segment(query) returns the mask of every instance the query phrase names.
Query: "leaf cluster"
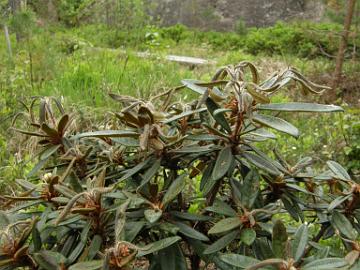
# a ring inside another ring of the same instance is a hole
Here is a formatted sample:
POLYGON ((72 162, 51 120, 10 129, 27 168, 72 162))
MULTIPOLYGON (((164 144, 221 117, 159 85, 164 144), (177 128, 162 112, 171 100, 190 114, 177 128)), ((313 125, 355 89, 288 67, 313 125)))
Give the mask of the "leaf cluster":
POLYGON ((26 178, 17 180, 19 187, 17 194, 5 195, 0 226, 0 270, 28 267, 35 269, 140 269, 144 263, 150 269, 200 269, 200 263, 215 264, 218 269, 307 269, 358 269, 360 248, 358 243, 360 187, 336 161, 327 161, 328 170, 319 174, 311 168, 312 158, 303 156, 296 164, 289 164, 276 149, 271 153, 262 152, 257 145, 277 137, 273 130, 296 137, 300 136, 298 129, 280 117, 282 112, 325 113, 343 111, 339 106, 304 103, 271 103, 271 96, 287 86, 291 89, 298 87, 305 94, 320 94, 327 88, 310 82, 295 69, 290 68, 261 81, 256 67, 251 62, 242 62, 237 65, 220 68, 209 83, 184 79, 183 85, 145 100, 110 93, 110 97, 121 104, 121 110, 113 113, 114 118, 101 128, 95 126, 90 130, 76 131, 76 116, 65 112, 61 104, 52 98, 35 98, 22 115, 30 128, 14 130, 37 139, 38 162, 26 178), (332 237, 341 239, 345 252, 343 257, 336 257, 322 241, 332 237), (199 95, 198 99, 186 104, 174 100, 174 95, 186 87, 199 95), (38 116, 33 112, 36 108, 39 112, 38 116))

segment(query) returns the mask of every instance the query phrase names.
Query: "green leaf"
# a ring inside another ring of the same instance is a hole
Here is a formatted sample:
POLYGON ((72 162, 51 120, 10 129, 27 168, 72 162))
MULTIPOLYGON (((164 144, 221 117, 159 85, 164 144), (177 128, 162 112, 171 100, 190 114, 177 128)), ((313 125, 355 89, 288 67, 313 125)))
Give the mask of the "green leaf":
POLYGON ((195 214, 187 212, 170 211, 170 212, 171 215, 180 219, 182 219, 192 221, 207 221, 211 219, 211 217, 198 214, 195 214))
POLYGON ((259 92, 254 89, 250 87, 247 87, 247 90, 250 95, 257 101, 260 103, 270 103, 270 101, 269 97, 268 97, 260 92, 259 92))
POLYGON ((199 108, 201 109, 185 111, 179 114, 175 115, 172 117, 163 121, 161 123, 168 124, 172 122, 188 116, 198 113, 206 111, 206 108, 199 108))
POLYGON ((208 211, 216 213, 222 215, 233 217, 237 215, 236 211, 233 209, 226 203, 218 199, 216 199, 213 205, 205 208, 206 211, 208 211))
POLYGON ((103 260, 93 260, 95 261, 91 261, 81 262, 77 263, 69 267, 69 270, 96 270, 101 269, 101 268, 103 264, 103 260))
POLYGON ((295 234, 294 239, 292 242, 292 252, 295 262, 299 262, 301 259, 305 251, 308 241, 308 228, 306 224, 302 224, 297 230, 295 234))
POLYGON ((92 260, 97 254, 100 250, 103 241, 101 236, 97 234, 97 235, 94 236, 89 246, 88 251, 87 259, 90 260, 92 260))
POLYGON ((178 194, 184 189, 186 183, 185 179, 186 175, 185 173, 176 178, 171 184, 164 196, 162 201, 163 205, 166 205, 174 199, 175 199, 178 194))
POLYGON ((198 240, 192 239, 187 239, 187 240, 195 252, 201 259, 207 263, 214 263, 218 269, 225 270, 234 270, 233 267, 230 266, 221 260, 216 254, 207 255, 202 252, 208 247, 204 243, 198 240))
POLYGON ((248 268, 260 262, 260 261, 254 258, 238 254, 225 254, 220 256, 220 259, 225 262, 233 266, 245 269, 246 268, 248 268))
POLYGON ((252 120, 263 125, 277 130, 291 135, 295 137, 299 137, 299 132, 297 128, 283 119, 267 115, 258 114, 254 114, 252 120))
POLYGON ((344 196, 340 196, 335 199, 330 203, 328 207, 328 211, 330 211, 330 212, 338 206, 352 197, 352 194, 351 194, 344 196))
POLYGON ((250 171, 246 176, 243 181, 243 183, 240 190, 242 196, 241 197, 241 202, 246 208, 251 209, 253 206, 259 193, 260 189, 260 177, 257 171, 258 170, 250 170, 250 171))
POLYGON ((328 270, 346 267, 348 265, 346 261, 342 258, 324 258, 326 259, 321 259, 313 261, 305 265, 300 269, 304 270, 328 270))
POLYGON ((37 172, 43 168, 49 159, 50 155, 49 157, 43 159, 38 162, 27 175, 27 177, 31 177, 35 175, 37 172))
POLYGON ((7 226, 11 223, 10 219, 8 215, 5 211, 0 210, 0 231, 4 231, 7 226))
POLYGON ((43 151, 41 152, 39 157, 41 161, 42 160, 46 159, 46 160, 53 154, 61 147, 60 143, 59 145, 52 145, 48 147, 43 151))
POLYGON ((351 180, 351 178, 347 172, 341 165, 334 161, 327 161, 327 164, 330 169, 335 175, 338 178, 342 180, 349 181, 351 180))
POLYGON ((357 233, 350 221, 346 218, 346 216, 341 213, 337 211, 333 211, 332 215, 331 222, 335 228, 339 230, 344 236, 351 240, 355 240, 357 236, 357 233))
POLYGON ((251 152, 243 152, 241 155, 244 157, 251 163, 257 167, 273 175, 277 176, 281 174, 280 172, 275 165, 268 160, 258 155, 251 152))
POLYGON ((239 230, 235 230, 223 236, 205 249, 203 253, 206 254, 211 254, 216 252, 219 251, 227 246, 238 236, 239 232, 239 230))
POLYGON ((208 237, 189 226, 181 222, 174 222, 175 225, 179 228, 179 232, 191 238, 196 239, 202 241, 209 241, 208 237))
POLYGON ((34 249, 34 252, 38 252, 40 251, 42 246, 42 242, 39 230, 37 228, 37 224, 34 224, 33 228, 32 229, 32 241, 34 249))
POLYGON ((238 227, 242 224, 239 217, 230 217, 232 218, 227 218, 223 219, 216 223, 215 224, 208 232, 208 234, 216 234, 226 232, 238 227))
POLYGON ((210 113, 217 123, 229 133, 231 133, 231 128, 225 117, 223 112, 215 114, 214 112, 220 108, 211 98, 207 98, 206 101, 206 105, 210 113))
POLYGON ((140 248, 138 253, 137 256, 137 257, 141 257, 146 255, 154 253, 167 247, 172 245, 182 239, 180 238, 182 237, 174 236, 176 237, 171 237, 160 240, 152 243, 140 248))
POLYGON ((126 223, 126 211, 129 205, 131 200, 129 199, 128 199, 117 209, 115 217, 115 241, 119 241, 122 240, 123 236, 124 227, 126 223))
POLYGON ((286 228, 284 224, 281 220, 277 220, 274 225, 272 235, 272 249, 275 256, 275 257, 285 259, 287 256, 287 248, 288 236, 286 228))
POLYGON ((152 178, 159 170, 161 165, 161 159, 157 159, 153 164, 144 174, 142 178, 143 178, 139 187, 137 188, 139 189, 143 186, 147 184, 152 178))
POLYGON ((44 122, 41 126, 41 129, 49 136, 53 138, 55 138, 60 137, 57 135, 59 135, 57 131, 57 130, 54 129, 49 126, 45 123, 44 122))
POLYGON ((13 128, 11 129, 22 134, 30 136, 41 137, 49 137, 48 135, 34 132, 21 130, 19 129, 13 128))
POLYGON ((224 147, 219 153, 213 170, 212 171, 212 176, 213 180, 218 180, 222 178, 228 171, 231 166, 234 159, 234 156, 233 158, 231 147, 224 147))
POLYGON ((189 79, 185 79, 180 81, 188 88, 201 95, 203 95, 207 89, 207 87, 203 87, 196 84, 197 83, 201 83, 200 81, 196 80, 189 79))
POLYGON ((117 181, 120 182, 121 182, 129 178, 137 173, 141 170, 150 162, 151 158, 149 158, 139 163, 135 166, 132 168, 126 170, 124 175, 117 181))
POLYGON ((39 252, 34 254, 34 258, 37 263, 43 268, 47 270, 61 269, 60 268, 60 266, 67 263, 67 258, 66 258, 61 254, 57 252, 43 250, 39 252))
POLYGON ((342 112, 344 111, 340 106, 311 103, 302 103, 294 102, 292 103, 279 103, 263 104, 259 104, 256 108, 259 110, 282 111, 291 112, 342 112))
POLYGON ((155 223, 156 222, 160 219, 162 215, 162 211, 160 210, 150 209, 148 209, 144 211, 144 215, 146 219, 147 220, 151 223, 155 223))
POLYGON ((57 129, 58 134, 63 135, 66 127, 68 123, 70 118, 69 119, 69 115, 65 114, 66 115, 63 115, 58 124, 57 129))
POLYGON ((131 242, 135 239, 138 234, 146 224, 146 222, 140 221, 138 222, 127 222, 125 225, 125 239, 126 241, 131 242))
POLYGON ((240 240, 245 244, 249 246, 253 243, 256 238, 256 234, 255 230, 254 230, 250 228, 246 228, 242 230, 241 231, 240 236, 240 240))
POLYGON ((138 137, 139 135, 137 132, 124 130, 100 130, 102 131, 97 131, 81 133, 76 135, 71 138, 74 139, 78 139, 88 137, 100 138, 125 137, 138 137))
POLYGON ((185 137, 185 140, 194 141, 216 141, 220 139, 221 137, 216 135, 208 134, 198 134, 196 135, 187 135, 189 136, 185 137))
POLYGON ((186 260, 180 247, 177 243, 166 248, 161 250, 159 253, 161 269, 166 269, 171 270, 169 269, 180 270, 187 270, 187 265, 186 260))

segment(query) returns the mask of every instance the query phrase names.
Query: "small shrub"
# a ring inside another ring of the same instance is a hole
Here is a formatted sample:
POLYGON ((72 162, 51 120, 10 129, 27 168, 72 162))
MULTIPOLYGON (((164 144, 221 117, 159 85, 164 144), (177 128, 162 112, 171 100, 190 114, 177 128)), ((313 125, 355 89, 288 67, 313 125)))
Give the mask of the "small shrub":
POLYGON ((244 20, 240 18, 241 19, 238 19, 235 25, 235 32, 240 35, 246 35, 248 31, 247 26, 246 28, 246 24, 244 20))
POLYGON ((173 40, 178 44, 183 38, 184 32, 188 30, 187 29, 184 25, 178 24, 177 24, 174 26, 163 28, 161 29, 161 33, 164 38, 172 39, 173 40))
POLYGON ((114 117, 101 123, 93 123, 90 129, 80 129, 75 115, 67 112, 55 98, 34 98, 23 114, 29 125, 28 129, 13 129, 19 133, 38 138, 37 151, 38 162, 24 179, 18 179, 19 190, 10 195, 2 197, 4 211, 1 212, 0 263, 2 269, 14 269, 18 267, 30 267, 34 269, 139 269, 139 264, 148 264, 150 269, 200 269, 200 263, 215 264, 218 269, 315 269, 358 269, 360 250, 358 242, 360 187, 339 164, 333 161, 327 161, 329 170, 319 174, 311 168, 312 158, 304 157, 290 165, 277 150, 274 154, 262 152, 257 145, 277 137, 269 130, 275 130, 296 137, 300 134, 296 127, 279 117, 281 112, 334 112, 343 111, 339 106, 303 103, 271 103, 270 97, 291 81, 297 82, 306 93, 319 94, 326 88, 310 82, 294 69, 288 69, 260 83, 257 68, 247 61, 219 69, 209 83, 185 79, 182 86, 144 100, 109 93, 123 108, 113 113, 114 117), (172 103, 174 93, 189 88, 201 97, 185 105, 177 99, 172 103), (334 246, 342 243, 344 252, 335 257, 324 240, 332 237, 338 239, 334 246))

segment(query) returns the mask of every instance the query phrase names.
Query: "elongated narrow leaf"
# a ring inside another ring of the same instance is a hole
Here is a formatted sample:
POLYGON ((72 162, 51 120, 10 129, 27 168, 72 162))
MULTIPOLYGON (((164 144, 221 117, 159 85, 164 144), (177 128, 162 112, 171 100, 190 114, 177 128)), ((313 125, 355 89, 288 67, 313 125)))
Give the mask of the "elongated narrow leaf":
POLYGON ((332 216, 331 222, 335 228, 339 230, 345 237, 351 240, 355 240, 357 236, 357 233, 350 221, 346 218, 346 216, 341 213, 337 211, 333 211, 332 216))
POLYGON ((187 270, 187 263, 182 251, 179 245, 178 244, 174 244, 162 250, 159 253, 161 269, 169 269, 180 270, 187 270))
POLYGON ((211 219, 211 217, 198 214, 188 213, 190 212, 186 212, 170 211, 171 215, 180 219, 182 219, 192 221, 207 221, 211 219))
POLYGON ((144 161, 139 163, 135 166, 132 168, 125 171, 125 174, 117 181, 119 182, 123 181, 129 178, 137 173, 141 170, 150 162, 150 158, 149 158, 144 161))
POLYGON ((139 253, 138 251, 137 257, 139 257, 154 253, 156 252, 172 245, 182 239, 180 238, 182 237, 174 236, 176 237, 171 237, 160 240, 152 243, 140 248, 139 253))
POLYGON ((138 234, 146 224, 146 222, 144 221, 141 221, 137 222, 127 222, 125 225, 125 240, 129 242, 132 242, 138 234))
POLYGON ((4 231, 7 226, 11 223, 9 215, 4 211, 0 210, 0 231, 4 231))
POLYGON ((117 209, 115 219, 115 240, 118 241, 122 240, 123 235, 123 231, 126 221, 126 211, 130 203, 130 199, 129 199, 126 201, 117 209))
POLYGON ((233 155, 232 154, 231 147, 225 147, 219 152, 214 168, 212 172, 212 176, 213 180, 217 180, 222 178, 228 171, 231 166, 234 159, 233 155))
POLYGON ((206 208, 204 209, 207 211, 213 212, 218 214, 228 216, 233 217, 237 215, 236 211, 233 209, 226 203, 220 200, 215 200, 214 204, 213 205, 206 208))
POLYGON ((346 261, 342 258, 323 258, 325 259, 321 259, 313 261, 307 264, 302 267, 302 270, 327 270, 341 268, 345 267, 348 265, 346 261))
POLYGON ((102 138, 115 137, 113 138, 120 137, 139 137, 139 135, 137 132, 124 130, 102 130, 100 131, 96 131, 81 133, 74 136, 73 139, 78 139, 87 137, 102 138))
POLYGON ((288 236, 286 228, 284 224, 281 220, 277 220, 274 225, 273 227, 272 238, 272 249, 275 256, 275 257, 279 258, 286 259, 287 253, 287 248, 288 236))
POLYGON ((254 114, 252 120, 263 125, 277 130, 291 135, 295 137, 299 137, 299 132, 297 128, 283 119, 272 116, 259 114, 254 114))
POLYGON ((215 224, 208 232, 208 234, 214 234, 226 232, 238 227, 240 227, 241 223, 240 218, 238 217, 230 217, 232 218, 227 218, 223 219, 216 223, 215 224))
POLYGON ((292 112, 340 112, 344 111, 340 106, 330 105, 311 103, 302 103, 294 102, 292 103, 279 103, 263 104, 259 104, 257 107, 258 110, 283 111, 292 112))
POLYGON ((56 152, 61 146, 62 145, 53 145, 48 147, 42 152, 41 152, 40 156, 40 160, 46 159, 56 152))
POLYGON ((41 238, 40 233, 37 227, 37 223, 36 225, 35 223, 32 229, 32 240, 34 251, 34 252, 38 252, 40 251, 42 246, 42 242, 41 238))
POLYGON ((341 165, 334 161, 327 161, 327 164, 330 169, 335 175, 338 178, 342 180, 348 181, 352 179, 351 178, 347 172, 341 165))
POLYGON ((103 264, 103 260, 93 260, 95 261, 91 261, 81 262, 77 263, 71 266, 70 266, 69 270, 96 270, 101 269, 101 268, 103 264))
POLYGON ((254 265, 260 262, 260 261, 254 258, 238 254, 225 254, 220 256, 220 259, 225 262, 233 266, 245 269, 254 265))
POLYGON ((239 234, 239 230, 235 230, 223 236, 219 239, 209 246, 204 250, 204 254, 211 254, 221 250, 222 249, 229 245, 239 234))
POLYGON ((198 240, 192 239, 187 239, 187 240, 193 248, 195 252, 201 259, 207 263, 214 263, 218 269, 225 270, 234 270, 233 267, 227 264, 220 259, 219 256, 218 256, 214 254, 207 255, 202 252, 208 247, 204 243, 198 240))
POLYGON ((242 155, 244 157, 251 163, 257 167, 271 174, 276 176, 280 175, 280 171, 278 170, 274 164, 270 163, 270 161, 258 155, 251 152, 243 152, 242 155))
POLYGON ((208 237, 189 226, 188 225, 181 222, 175 222, 174 224, 179 228, 179 232, 191 238, 196 239, 202 241, 209 241, 208 237))
POLYGON ((64 115, 63 115, 59 122, 57 127, 57 131, 59 135, 63 135, 66 127, 68 125, 70 117, 68 117, 70 116, 66 114, 64 115))
POLYGON ((181 81, 186 87, 201 95, 203 95, 205 92, 207 88, 207 87, 197 85, 197 83, 201 83, 200 81, 189 79, 185 79, 181 81))
POLYGON ((38 173, 45 165, 49 159, 51 157, 49 156, 45 158, 40 160, 32 169, 28 174, 27 177, 31 177, 38 173))
POLYGON ((346 201, 352 197, 352 194, 351 194, 344 196, 340 196, 335 199, 330 203, 328 207, 328 211, 331 211, 341 204, 346 201))
POLYGON ((308 228, 306 224, 302 224, 297 230, 295 234, 294 240, 292 242, 292 249, 293 257, 295 261, 296 262, 300 261, 304 253, 305 249, 307 245, 308 239, 308 228))
POLYGON ((157 159, 149 169, 145 172, 143 176, 143 180, 142 180, 140 185, 138 189, 139 189, 143 186, 147 184, 152 178, 158 172, 161 165, 161 159, 157 159))
POLYGON ((162 201, 163 205, 166 205, 174 199, 175 199, 178 194, 184 189, 186 182, 185 180, 186 174, 182 174, 173 181, 169 188, 166 192, 164 196, 162 201))
POLYGON ((183 112, 172 117, 163 121, 161 121, 165 124, 172 123, 170 122, 176 121, 185 117, 198 113, 206 111, 206 108, 199 108, 201 109, 187 111, 183 112))
POLYGON ((18 129, 14 128, 11 129, 22 134, 31 136, 40 137, 49 137, 49 136, 45 134, 39 133, 28 131, 18 129))
POLYGON ((56 252, 44 250, 43 250, 38 253, 35 253, 34 257, 37 263, 43 268, 47 270, 61 269, 60 268, 61 265, 66 263, 67 259, 61 254, 56 252))
POLYGON ((206 101, 206 105, 210 113, 218 124, 223 128, 229 133, 231 132, 231 128, 225 117, 223 112, 215 114, 215 111, 219 109, 220 108, 217 104, 217 103, 212 100, 211 98, 207 98, 206 101))
POLYGON ((87 259, 90 260, 94 259, 94 258, 100 250, 101 246, 102 246, 103 240, 101 236, 97 234, 98 235, 95 235, 91 241, 90 246, 89 244, 87 259))

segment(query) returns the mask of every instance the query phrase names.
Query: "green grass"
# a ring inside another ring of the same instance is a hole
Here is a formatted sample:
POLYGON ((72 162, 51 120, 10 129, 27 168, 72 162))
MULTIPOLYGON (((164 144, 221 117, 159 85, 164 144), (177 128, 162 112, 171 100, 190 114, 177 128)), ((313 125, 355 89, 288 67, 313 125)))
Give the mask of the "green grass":
MULTIPOLYGON (((102 26, 86 26, 74 29, 55 27, 44 29, 37 29, 29 42, 17 44, 13 35, 12 38, 14 61, 12 65, 7 61, 0 62, 0 116, 3 131, 9 126, 11 116, 20 109, 18 101, 36 95, 62 97, 66 105, 70 105, 77 110, 88 111, 96 109, 101 117, 104 111, 116 109, 118 105, 107 96, 109 92, 133 96, 140 96, 145 100, 150 96, 180 85, 182 79, 189 78, 204 80, 209 80, 218 67, 229 64, 235 64, 241 61, 251 61, 260 67, 262 79, 274 72, 293 66, 316 82, 325 82, 318 77, 331 73, 335 65, 332 60, 324 58, 307 59, 287 54, 270 56, 263 53, 252 55, 241 49, 223 50, 205 43, 192 43, 185 40, 178 43, 166 41, 157 46, 145 42, 136 47, 111 48, 108 41, 117 33, 102 26), (164 60, 166 54, 194 56, 216 61, 217 64, 193 68, 164 60), (153 55, 148 58, 136 57, 136 51, 145 49, 153 55)), ((304 133, 298 140, 283 136, 278 142, 273 142, 268 146, 284 149, 286 144, 292 144, 292 151, 285 154, 293 162, 299 153, 314 154, 319 159, 332 158, 346 160, 342 144, 344 142, 341 128, 342 124, 338 115, 328 115, 322 116, 302 114, 290 120, 304 133)), ((323 97, 302 97, 295 88, 272 98, 275 102, 290 100, 305 101, 311 99, 323 102, 323 97)), ((344 71, 351 74, 359 70, 359 61, 346 61, 344 71)), ((3 35, 0 35, 0 59, 8 59, 3 35)), ((190 91, 185 90, 176 98, 183 99, 191 99, 195 95, 190 91)), ((345 123, 351 126, 351 122, 345 123)))

